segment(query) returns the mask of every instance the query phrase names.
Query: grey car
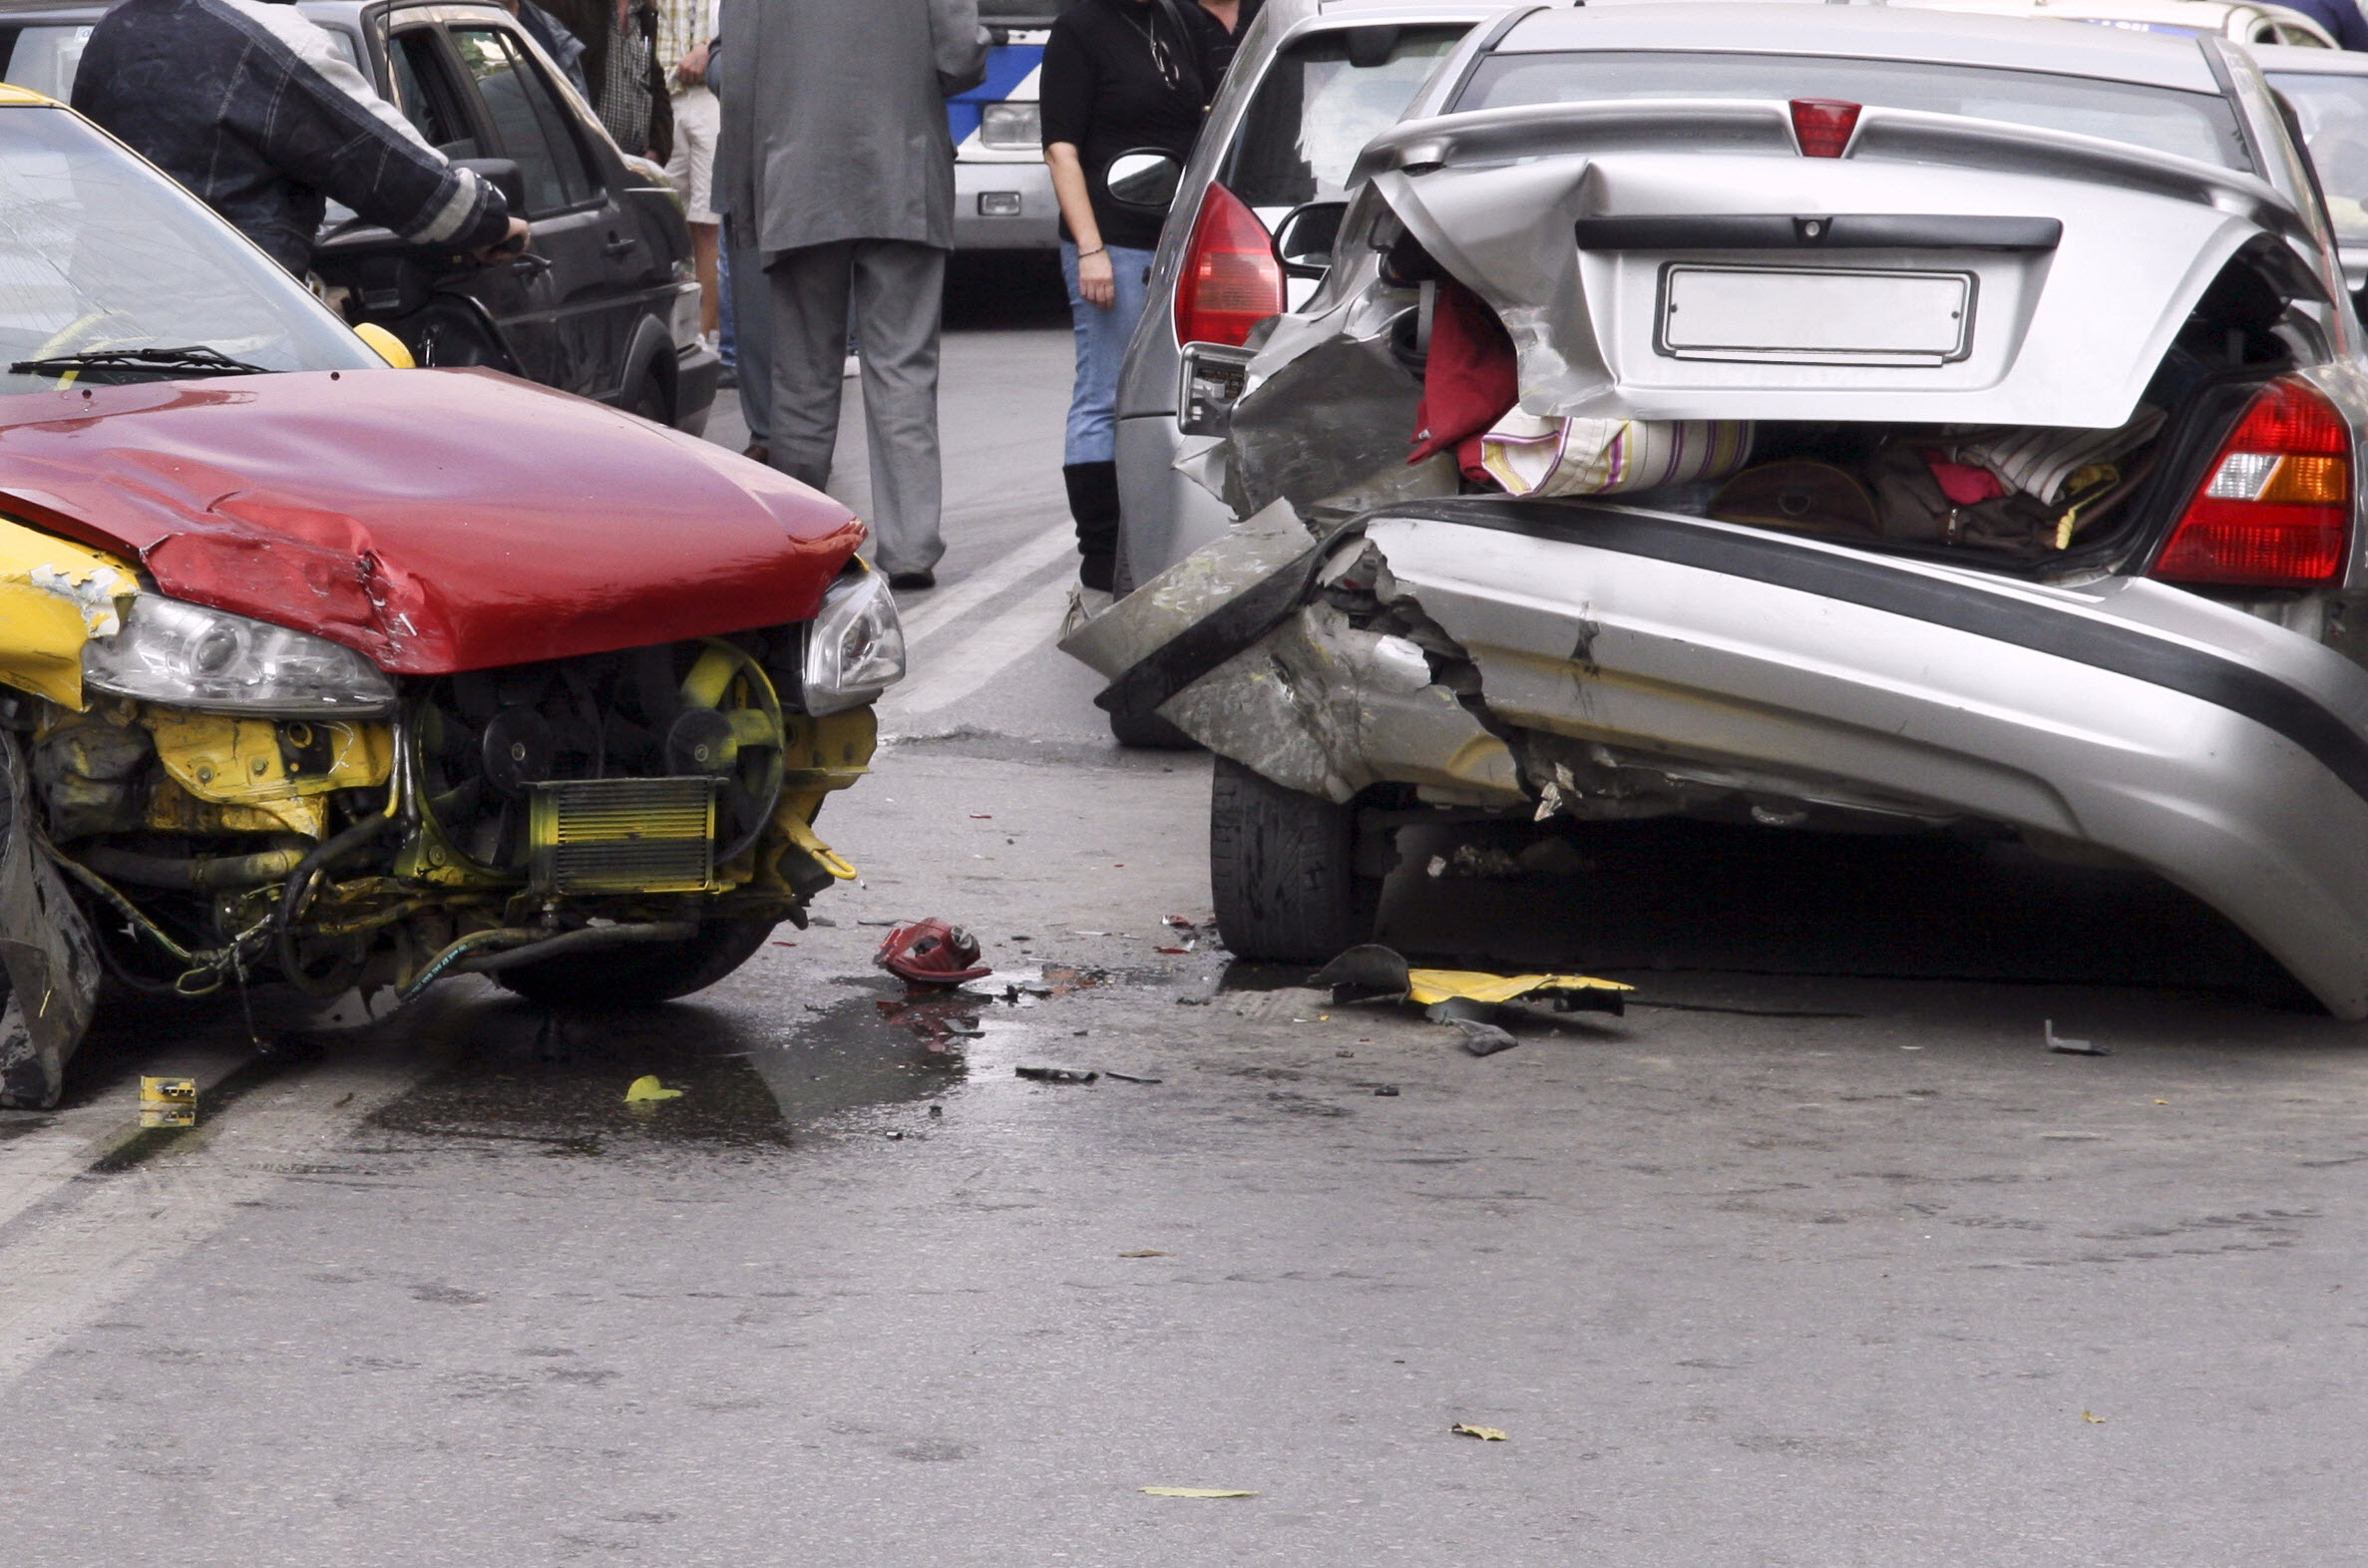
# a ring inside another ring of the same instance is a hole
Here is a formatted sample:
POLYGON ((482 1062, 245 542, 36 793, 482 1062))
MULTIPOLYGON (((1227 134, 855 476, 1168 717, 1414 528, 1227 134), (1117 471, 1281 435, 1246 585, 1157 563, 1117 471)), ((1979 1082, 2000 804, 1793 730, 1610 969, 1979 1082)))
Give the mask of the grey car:
MULTIPOLYGON (((1302 203, 1341 196, 1357 154, 1369 139, 1397 120, 1436 67, 1472 28, 1501 7, 1448 0, 1271 0, 1247 31, 1179 185, 1150 276, 1150 299, 1123 368, 1118 396, 1117 461, 1123 518, 1115 584, 1121 594, 1229 530, 1233 516, 1209 492, 1177 469, 1215 444, 1179 428, 1179 350, 1186 342, 1238 348, 1266 317, 1308 297, 1314 282, 1286 274, 1271 252, 1272 227, 1302 203)), ((1174 732, 1154 717, 1114 710, 1110 718, 1116 738, 1131 744, 1173 743, 1174 732)))
POLYGON ((1316 961, 1362 939, 1404 828, 1455 816, 1598 822, 1675 814, 1797 830, 1998 835, 2052 856, 2149 868, 2227 915, 2339 1017, 2368 1017, 2368 574, 2355 473, 2368 407, 2359 332, 2310 168, 2253 59, 2230 42, 1877 7, 1715 5, 1519 11, 1473 36, 1358 162, 1346 207, 1293 218, 1334 228, 1322 287, 1264 335, 1200 472, 1239 521, 1066 641, 1114 683, 1108 700, 1149 707, 1216 752, 1210 862, 1222 930, 1237 954, 1316 961), (1455 421, 1497 375, 1511 407, 1471 433, 1455 421), (1409 464, 1416 424, 1459 440, 1409 464))

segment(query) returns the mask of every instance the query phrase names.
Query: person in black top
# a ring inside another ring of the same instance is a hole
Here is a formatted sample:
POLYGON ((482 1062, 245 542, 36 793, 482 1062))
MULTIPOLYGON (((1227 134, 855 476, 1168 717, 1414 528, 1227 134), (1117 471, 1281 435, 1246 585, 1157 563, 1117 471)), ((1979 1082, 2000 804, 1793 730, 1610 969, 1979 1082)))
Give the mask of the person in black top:
POLYGON ((1106 176, 1110 163, 1122 153, 1155 148, 1186 160, 1223 67, 1218 53, 1230 40, 1195 0, 1078 0, 1053 23, 1038 79, 1043 138, 1061 212, 1061 254, 1076 342, 1075 380, 1064 445, 1064 478, 1081 554, 1080 587, 1072 613, 1084 613, 1108 603, 1119 518, 1114 444, 1116 384, 1123 353, 1144 308, 1148 272, 1164 215, 1119 206, 1110 196, 1106 176))

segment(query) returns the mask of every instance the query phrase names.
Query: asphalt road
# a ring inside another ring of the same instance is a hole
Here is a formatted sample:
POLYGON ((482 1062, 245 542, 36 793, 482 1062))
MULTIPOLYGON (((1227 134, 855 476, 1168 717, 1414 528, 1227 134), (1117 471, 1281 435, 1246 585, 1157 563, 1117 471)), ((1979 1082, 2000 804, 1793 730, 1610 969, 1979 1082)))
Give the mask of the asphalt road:
POLYGON ((195 1135, 105 1172, 82 1154, 129 1074, 244 1042, 242 1014, 124 1011, 90 1051, 74 1106, 0 1122, 0 1500, 8 1561, 42 1565, 1020 1564, 2206 1565, 2361 1561, 2362 1128, 2360 1030, 2289 1008, 2242 941, 2170 889, 1961 846, 1826 842, 1703 831, 1609 831, 1553 850, 1441 837, 1406 858, 1383 914, 1389 940, 1444 957, 1587 966, 1640 987, 1625 1017, 1527 1022, 1518 1049, 1477 1059, 1418 1017, 1331 1005, 1293 974, 1247 971, 1164 918, 1207 919, 1204 760, 1111 749, 1088 702, 1094 682, 1045 645, 1065 582, 1056 468, 1067 346, 1057 320, 970 306, 948 338, 949 538, 943 588, 910 605, 916 663, 874 778, 832 803, 821 831, 865 871, 732 980, 693 1001, 595 1022, 552 1018, 469 980, 382 1023, 334 1030, 258 1005, 269 1054, 195 1135), (883 921, 932 913, 968 923, 998 973, 970 999, 912 1010, 867 962, 883 921), (1022 1064, 1128 1074, 1073 1086, 1019 1079, 1022 1064), (635 1111, 622 1093, 645 1072, 684 1094, 635 1111), (2045 1024, 2113 1054, 2050 1054, 2045 1024), (1245 1489, 1222 1500, 1146 1495, 1142 1487, 1245 1489))

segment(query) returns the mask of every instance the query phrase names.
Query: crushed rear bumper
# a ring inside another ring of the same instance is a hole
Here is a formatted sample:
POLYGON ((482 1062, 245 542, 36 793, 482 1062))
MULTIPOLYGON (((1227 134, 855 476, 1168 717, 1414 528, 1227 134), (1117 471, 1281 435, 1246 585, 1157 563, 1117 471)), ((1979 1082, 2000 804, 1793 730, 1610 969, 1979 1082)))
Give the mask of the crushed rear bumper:
POLYGON ((1820 813, 1935 825, 1970 819, 2016 828, 2039 844, 2087 846, 2151 869, 2221 910, 2344 1019, 2368 1016, 2368 671, 2313 640, 2237 609, 2142 579, 2058 588, 1722 524, 1600 505, 1466 500, 1409 504, 1374 515, 1320 547, 1275 519, 1210 547, 1138 591, 1064 645, 1113 678, 1113 698, 1151 704, 1197 739, 1291 786, 1344 799, 1374 781, 1414 784, 1431 800, 1617 817, 1742 802, 1764 823, 1804 823, 1820 813), (1362 630, 1318 591, 1360 535, 1385 565, 1384 593, 1444 633, 1462 660, 1409 662, 1410 642, 1362 630))

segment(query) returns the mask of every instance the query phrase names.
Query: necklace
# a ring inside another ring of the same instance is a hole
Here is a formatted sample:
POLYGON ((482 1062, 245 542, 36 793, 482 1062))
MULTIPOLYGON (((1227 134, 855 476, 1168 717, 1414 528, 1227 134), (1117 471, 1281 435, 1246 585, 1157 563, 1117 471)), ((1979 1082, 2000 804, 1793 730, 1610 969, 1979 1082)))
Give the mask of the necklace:
MULTIPOLYGON (((1155 24, 1147 20, 1137 22, 1128 11, 1124 0, 1119 9, 1142 33, 1146 41, 1152 63, 1167 88, 1174 90, 1182 84, 1180 74, 1168 49, 1158 36, 1155 24)), ((1143 11, 1148 12, 1156 0, 1140 0, 1143 11)))

